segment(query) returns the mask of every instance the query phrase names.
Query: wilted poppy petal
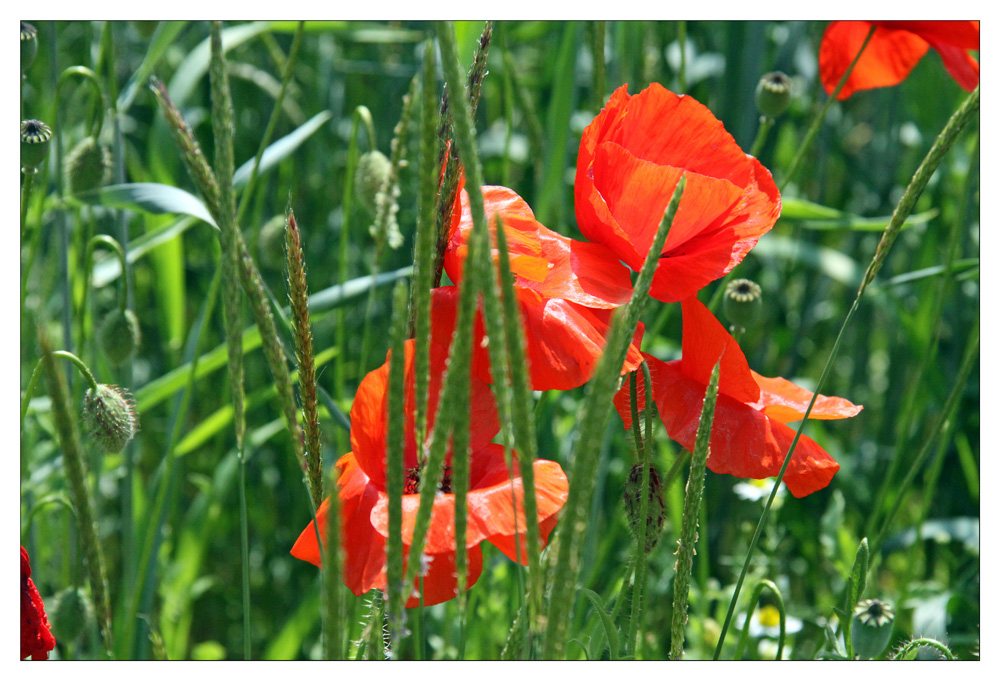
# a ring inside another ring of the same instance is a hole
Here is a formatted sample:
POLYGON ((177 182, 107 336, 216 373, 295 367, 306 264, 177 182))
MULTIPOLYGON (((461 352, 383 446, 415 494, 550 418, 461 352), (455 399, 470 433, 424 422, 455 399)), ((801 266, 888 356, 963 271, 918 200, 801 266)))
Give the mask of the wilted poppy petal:
MULTIPOLYGON (((926 52, 929 46, 926 40, 909 31, 878 26, 864 51, 838 95, 838 100, 846 99, 856 91, 896 85, 906 78, 912 69, 926 52)), ((871 28, 872 24, 866 21, 835 21, 830 23, 824 33, 819 52, 819 62, 820 76, 827 94, 831 94, 855 58, 871 28)))
POLYGON ((760 394, 760 390, 750 370, 743 353, 735 339, 727 332, 705 305, 694 296, 682 301, 683 326, 681 371, 687 376, 704 385, 708 384, 716 363, 721 359, 719 385, 719 392, 742 402, 756 403, 760 394))
MULTIPOLYGON (((720 393, 717 399, 710 441, 710 450, 707 465, 712 472, 757 479, 778 475, 795 433, 787 426, 771 419, 754 407, 720 393)), ((654 394, 659 413, 670 437, 690 451, 694 448, 697 428, 707 385, 693 380, 680 371, 678 361, 663 364, 654 385, 654 394)), ((807 436, 801 436, 783 480, 793 495, 800 498, 828 485, 839 466, 823 449, 807 436)))
MULTIPOLYGON (((597 245, 569 239, 539 224, 527 203, 512 190, 501 186, 484 186, 482 190, 487 221, 491 232, 495 232, 497 216, 501 218, 504 226, 511 267, 515 286, 530 289, 547 298, 560 298, 593 308, 613 308, 628 302, 632 290, 629 272, 612 253, 597 245)), ((461 282, 468 240, 473 225, 467 192, 462 192, 462 210, 460 222, 450 237, 445 255, 445 268, 452 281, 461 282)), ((493 257, 498 257, 494 246, 493 257)))
MULTIPOLYGON (((361 595, 374 587, 379 575, 385 568, 385 546, 383 537, 375 531, 369 519, 372 509, 379 497, 378 491, 358 465, 353 454, 349 453, 336 462, 341 474, 338 483, 338 494, 341 516, 341 534, 344 559, 343 580, 355 595, 361 595)), ((311 521, 302 532, 291 550, 293 556, 318 566, 322 566, 322 555, 317 540, 314 525, 311 521)), ((326 539, 329 500, 324 500, 316 514, 320 538, 326 539)))
MULTIPOLYGON (((765 415, 782 423, 787 423, 801 420, 814 393, 803 388, 781 377, 771 378, 752 372, 753 377, 760 387, 760 404, 765 415)), ((862 406, 855 405, 844 398, 819 395, 810 413, 810 419, 826 420, 848 418, 856 415, 862 410, 862 406)))
POLYGON ((709 110, 690 97, 679 96, 655 84, 631 98, 623 87, 614 93, 602 112, 583 132, 575 181, 576 215, 581 232, 592 241, 605 245, 634 270, 640 269, 681 173, 687 177, 686 189, 663 251, 650 294, 668 303, 687 297, 733 268, 774 224, 780 212, 780 196, 766 168, 744 153, 709 110))

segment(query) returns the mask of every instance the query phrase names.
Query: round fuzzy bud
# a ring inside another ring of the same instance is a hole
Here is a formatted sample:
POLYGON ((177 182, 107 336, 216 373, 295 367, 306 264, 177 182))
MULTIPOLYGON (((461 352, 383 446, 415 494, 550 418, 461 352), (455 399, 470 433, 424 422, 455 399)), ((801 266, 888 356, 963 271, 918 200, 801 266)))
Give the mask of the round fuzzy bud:
POLYGON ((52 131, 46 124, 38 120, 31 119, 21 121, 20 130, 21 152, 21 161, 22 171, 27 174, 36 173, 38 168, 47 156, 49 142, 52 136, 52 131))
POLYGON ((377 150, 364 153, 359 159, 355 175, 355 189, 357 198, 369 213, 374 214, 376 210, 376 197, 381 190, 391 171, 391 162, 384 154, 377 150))
POLYGON ((785 74, 779 71, 775 71, 762 76, 756 88, 755 97, 758 109, 763 116, 773 119, 784 113, 789 107, 791 96, 791 79, 785 74))
POLYGON ((96 444, 106 453, 117 453, 122 451, 138 430, 138 424, 131 397, 128 392, 117 386, 98 384, 96 392, 89 388, 84 397, 83 419, 85 427, 96 444))
POLYGON ((51 629, 57 640, 64 643, 75 640, 84 630, 93 617, 92 605, 87 597, 81 589, 74 587, 68 587, 56 595, 48 609, 48 616, 51 629))
POLYGON ((68 154, 66 160, 66 189, 69 194, 80 194, 97 188, 107 183, 110 179, 112 164, 109 150, 94 137, 90 136, 80 141, 68 154))
MULTIPOLYGON (((650 463, 649 474, 649 482, 646 525, 645 551, 648 555, 657 544, 661 534, 665 516, 664 494, 661 480, 656 468, 650 463)), ((624 502, 630 529, 638 540, 640 531, 641 495, 643 468, 642 464, 634 464, 630 471, 628 479, 624 487, 624 502)))
POLYGON ((31 24, 22 21, 20 24, 20 44, 21 48, 20 59, 20 63, 21 73, 24 74, 33 62, 37 54, 38 43, 36 27, 31 24))
POLYGON ((723 310, 732 328, 741 332, 754 321, 759 314, 762 306, 760 286, 751 280, 745 279, 738 279, 730 282, 726 288, 723 303, 723 310))
POLYGON ((861 659, 873 659, 880 655, 886 648, 890 640, 893 628, 894 612, 890 604, 876 599, 867 599, 861 601, 855 606, 851 631, 851 638, 856 655, 861 659))
POLYGON ((104 318, 99 330, 99 341, 102 352, 114 364, 120 364, 132 357, 141 340, 141 333, 137 317, 131 309, 123 310, 115 309, 104 318))

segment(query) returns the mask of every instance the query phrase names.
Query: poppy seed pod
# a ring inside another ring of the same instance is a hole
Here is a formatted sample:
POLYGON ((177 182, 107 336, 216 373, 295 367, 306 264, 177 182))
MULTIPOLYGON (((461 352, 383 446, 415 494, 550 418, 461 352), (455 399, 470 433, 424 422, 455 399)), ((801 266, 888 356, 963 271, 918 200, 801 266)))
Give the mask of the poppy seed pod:
POLYGON ((124 310, 116 309, 106 316, 99 330, 99 341, 102 352, 114 364, 120 364, 132 357, 141 340, 141 333, 137 317, 131 309, 124 310))
POLYGON ((376 210, 376 199, 391 172, 391 162, 383 153, 377 150, 373 150, 363 154, 359 159, 355 174, 355 189, 357 198, 368 212, 374 214, 376 210))
POLYGON ((731 330, 735 329, 741 332, 753 322, 759 314, 762 306, 760 286, 751 280, 745 279, 738 279, 730 282, 726 287, 723 305, 724 312, 731 326, 731 330))
POLYGON ((22 172, 29 174, 34 174, 45 159, 48 152, 48 144, 52 136, 52 130, 42 121, 31 119, 21 121, 20 130, 22 172))
MULTIPOLYGON (((665 517, 665 508, 663 486, 656 468, 650 463, 647 512, 646 521, 645 553, 650 554, 659 541, 665 517)), ((624 501, 630 529, 635 537, 639 539, 641 504, 641 492, 643 469, 642 464, 634 464, 630 471, 629 477, 624 487, 624 501)))
POLYGON ((82 590, 76 587, 69 587, 56 595, 49 608, 49 620, 52 631, 59 641, 70 642, 79 637, 93 617, 92 606, 89 600, 82 590))
POLYGON ((856 655, 861 659, 873 659, 882 653, 889 643, 893 628, 894 612, 890 604, 876 599, 867 599, 861 601, 855 606, 851 631, 851 639, 856 655))
POLYGON ((134 405, 128 392, 121 388, 104 384, 98 384, 96 392, 90 388, 86 393, 84 399, 83 420, 89 434, 100 448, 106 453, 117 453, 122 451, 135 434, 138 428, 137 417, 133 409, 134 405))
POLYGON ((80 194, 97 188, 107 183, 110 178, 112 161, 109 150, 93 136, 89 136, 78 143, 69 153, 66 160, 66 191, 70 194, 80 194))
POLYGON ((21 49, 20 58, 20 63, 21 73, 24 74, 33 62, 37 54, 37 48, 38 44, 36 27, 31 24, 22 21, 20 24, 20 45, 21 49))
POLYGON ((765 117, 773 119, 783 114, 789 108, 791 96, 791 80, 784 72, 776 71, 763 75, 758 83, 755 93, 755 98, 758 110, 765 117))

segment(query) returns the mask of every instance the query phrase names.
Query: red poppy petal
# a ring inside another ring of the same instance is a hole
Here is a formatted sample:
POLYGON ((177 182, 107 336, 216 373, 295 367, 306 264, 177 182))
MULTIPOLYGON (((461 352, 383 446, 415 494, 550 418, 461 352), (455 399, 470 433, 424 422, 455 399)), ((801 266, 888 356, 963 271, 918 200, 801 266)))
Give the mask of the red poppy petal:
MULTIPOLYGON (((490 230, 495 232, 497 215, 503 220, 515 286, 531 289, 546 297, 558 297, 590 307, 613 308, 628 302, 632 290, 629 272, 612 253, 597 245, 570 239, 548 229, 537 222, 528 204, 512 190, 499 186, 484 186, 483 191, 486 216, 490 230)), ((452 281, 460 282, 467 252, 467 241, 472 228, 472 218, 467 193, 463 192, 461 221, 449 240, 445 255, 445 268, 452 281)), ((494 247, 493 258, 498 257, 494 247)))
POLYGON ((703 385, 707 385, 716 363, 721 360, 719 384, 719 392, 741 402, 755 403, 760 397, 760 389, 753 377, 743 353, 735 339, 727 332, 705 305, 694 296, 682 301, 683 324, 681 372, 703 385))
MULTIPOLYGON (((379 497, 378 491, 358 465, 350 452, 336 463, 340 471, 338 498, 340 503, 342 544, 344 557, 343 580, 355 595, 361 595, 374 587, 379 575, 385 571, 385 546, 383 536, 376 532, 369 520, 372 509, 379 497)), ((295 557, 321 567, 322 559, 314 525, 311 521, 300 535, 290 553, 295 557)), ((329 502, 325 500, 316 513, 320 536, 325 540, 328 508, 329 502)))
MULTIPOLYGON (((613 398, 613 403, 624 423, 625 429, 630 429, 632 425, 630 397, 630 378, 626 376, 620 388, 613 398)), ((653 387, 654 400, 658 391, 657 386, 660 374, 667 363, 660 360, 646 353, 642 353, 642 357, 647 363, 653 387)), ((645 407, 645 398, 646 390, 644 377, 642 371, 636 371, 637 412, 641 415, 645 407)))
POLYGON ((930 43, 940 55, 947 71, 958 83, 964 90, 971 91, 979 84, 979 66, 977 61, 963 48, 945 44, 929 38, 930 43))
MULTIPOLYGON (((432 606, 449 600, 457 596, 457 570, 454 552, 441 554, 424 554, 423 560, 425 571, 423 578, 424 606, 432 606)), ((482 572, 482 556, 481 549, 478 545, 467 550, 467 580, 466 587, 470 588, 476 583, 482 572)), ((414 588, 405 605, 406 609, 420 606, 420 577, 414 583, 414 588)), ((388 580, 384 570, 379 581, 374 587, 384 591, 388 580)), ((404 546, 404 571, 408 556, 408 549, 404 546)))
MULTIPOLYGON (((760 403, 766 416, 782 423, 787 423, 801 420, 812 397, 813 393, 781 377, 771 378, 752 372, 753 377, 760 387, 760 403)), ((843 398, 819 395, 810 414, 811 419, 826 420, 848 418, 857 414, 864 408, 843 398)))
MULTIPOLYGON (((794 436, 790 428, 769 418, 754 407, 720 393, 717 399, 710 441, 710 450, 707 467, 716 473, 759 479, 777 475, 794 436)), ((690 451, 694 448, 696 433, 706 386, 681 373, 678 361, 665 364, 654 387, 654 394, 660 415, 670 437, 690 451)), ((795 497, 804 496, 827 486, 840 466, 823 449, 807 436, 801 436, 783 480, 795 497)))
POLYGON ((56 645, 56 641, 50 630, 50 627, 41 597, 31 577, 31 569, 29 556, 25 548, 21 545, 20 550, 20 659, 47 660, 50 652, 56 645))
POLYGON ((880 21, 875 23, 889 29, 905 30, 916 34, 931 43, 941 43, 964 49, 979 50, 980 42, 980 29, 977 21, 880 21))
MULTIPOLYGON (((907 30, 892 29, 878 26, 867 46, 838 95, 838 99, 845 99, 856 91, 895 85, 902 81, 926 52, 929 46, 926 40, 907 30)), ((824 34, 819 53, 820 76, 827 94, 831 94, 857 54, 870 30, 871 23, 864 21, 834 21, 829 24, 824 34)))

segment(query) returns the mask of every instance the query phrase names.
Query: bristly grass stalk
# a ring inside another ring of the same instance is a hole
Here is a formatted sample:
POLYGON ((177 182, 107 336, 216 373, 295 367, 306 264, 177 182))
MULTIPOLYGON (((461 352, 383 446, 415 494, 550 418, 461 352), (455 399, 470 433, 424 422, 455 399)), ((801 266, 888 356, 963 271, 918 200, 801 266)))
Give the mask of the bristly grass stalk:
MULTIPOLYGON (((43 324, 38 325, 38 335, 50 398, 53 418, 55 424, 67 480, 69 496, 74 509, 88 573, 91 595, 106 652, 109 658, 113 658, 113 643, 109 591, 102 549, 97 534, 97 525, 94 507, 87 485, 87 470, 76 424, 78 416, 72 409, 65 374, 59 370, 50 342, 43 329, 43 324)), ((91 388, 97 387, 93 377, 80 360, 64 352, 61 356, 68 358, 79 368, 84 371, 91 388)))
POLYGON ((637 463, 642 466, 638 512, 638 525, 636 533, 633 586, 633 592, 628 634, 626 641, 626 652, 630 649, 635 657, 638 657, 639 643, 636 636, 642 636, 639 624, 641 617, 641 602, 645 585, 649 524, 649 500, 652 430, 652 390, 651 379, 647 363, 643 360, 642 365, 644 384, 644 433, 639 423, 637 385, 637 371, 629 372, 629 390, 634 444, 637 463))
POLYGON ((697 429, 694 449, 684 499, 681 533, 678 545, 675 571, 669 659, 678 660, 683 657, 683 647, 688 616, 687 612, 690 580, 695 548, 698 538, 698 523, 702 499, 706 466, 709 454, 710 440, 720 376, 721 356, 714 366, 707 388, 697 429))
POLYGON ((872 25, 858 52, 810 125, 803 141, 799 147, 787 172, 778 188, 783 191, 791 180, 795 177, 807 152, 811 146, 819 129, 823 123, 829 109, 841 91, 857 63, 860 59, 877 29, 876 25, 872 25))
POLYGON ((235 193, 232 180, 235 168, 233 146, 234 133, 233 108, 222 45, 220 21, 212 21, 211 26, 210 76, 213 132, 215 144, 215 172, 219 182, 217 222, 220 228, 222 284, 224 323, 227 342, 228 370, 233 410, 233 420, 239 465, 239 480, 244 660, 251 660, 248 525, 246 498, 245 405, 242 335, 242 299, 239 282, 239 254, 237 244, 237 233, 235 193))
POLYGON ((405 467, 405 395, 406 391, 404 342, 407 328, 406 307, 406 285, 397 281, 393 293, 391 340, 391 352, 386 401, 387 418, 385 483, 388 500, 388 534, 386 544, 387 583, 386 598, 393 656, 397 658, 402 646, 402 639, 405 630, 403 613, 405 604, 412 590, 412 582, 403 582, 402 498, 404 493, 405 467))
POLYGON ((586 532, 586 516, 592 497, 600 446, 606 426, 611 402, 626 354, 649 290, 655 270, 686 184, 686 177, 682 175, 675 188, 671 199, 635 284, 629 303, 615 314, 603 354, 587 387, 582 408, 579 415, 574 448, 574 460, 568 498, 562 511, 561 528, 547 615, 547 627, 543 652, 543 659, 559 659, 564 653, 570 614, 579 566, 579 544, 586 532))
POLYGON ((876 275, 915 204, 933 174, 962 131, 979 108, 979 87, 977 86, 951 117, 914 174, 898 203, 885 229, 853 302, 841 326, 813 394, 800 423, 764 508, 749 546, 745 560, 733 594, 714 655, 714 660, 719 658, 739 595, 756 546, 783 477, 815 403, 830 372, 840 348, 846 330, 858 307, 863 294, 876 275))

